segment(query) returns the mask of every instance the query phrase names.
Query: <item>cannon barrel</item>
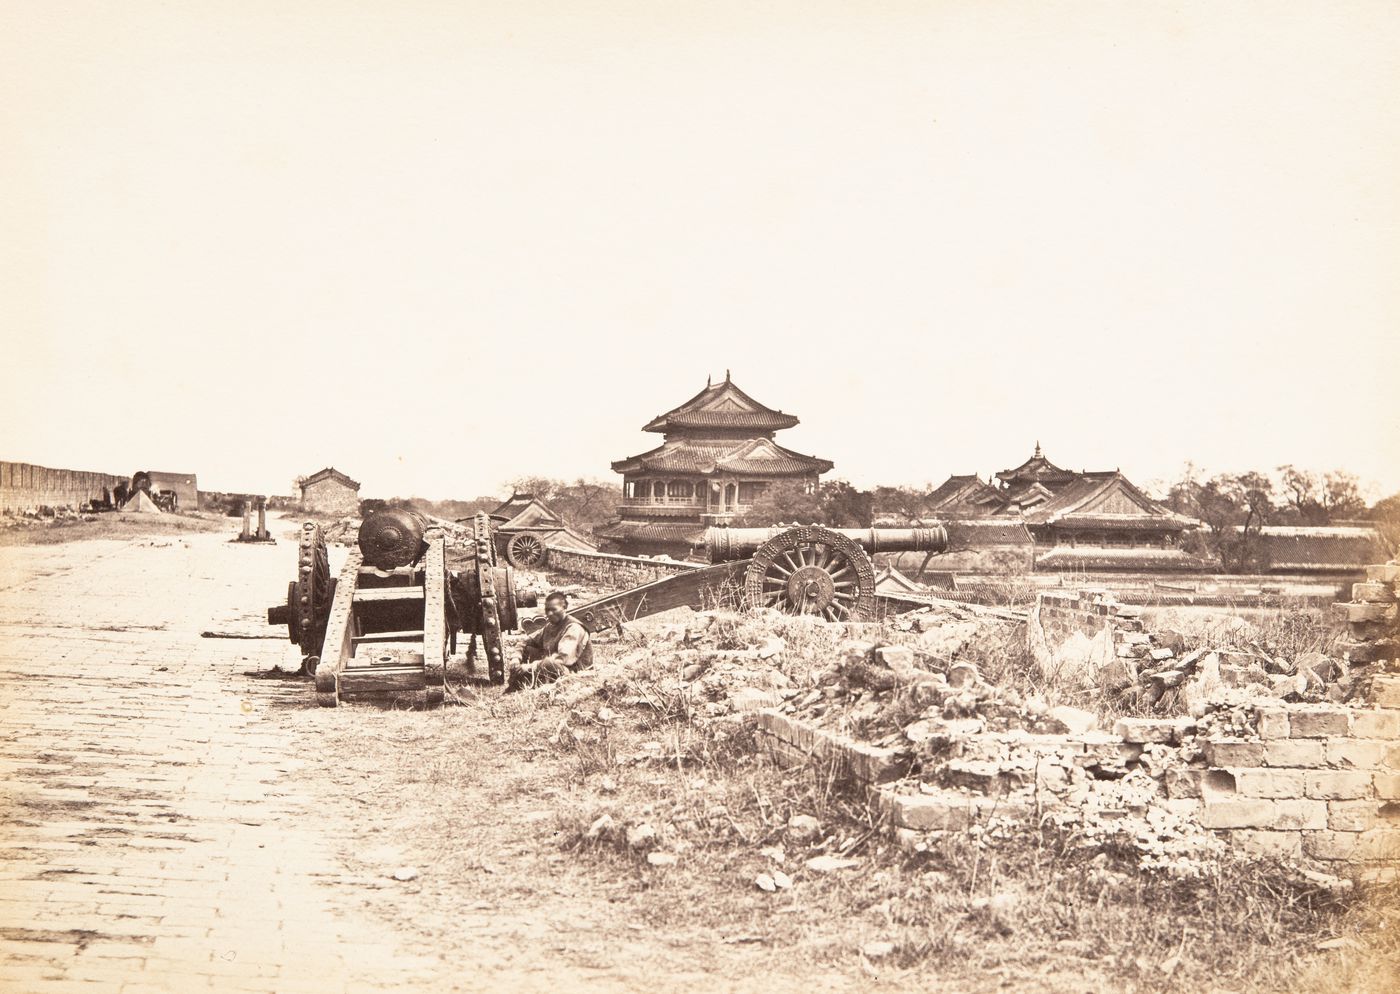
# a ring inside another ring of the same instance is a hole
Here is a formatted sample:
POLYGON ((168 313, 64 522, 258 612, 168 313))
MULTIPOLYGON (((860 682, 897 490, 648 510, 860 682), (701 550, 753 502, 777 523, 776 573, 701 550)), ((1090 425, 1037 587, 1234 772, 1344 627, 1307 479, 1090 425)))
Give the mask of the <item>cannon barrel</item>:
POLYGON ((358 535, 358 544, 365 563, 383 570, 409 565, 421 557, 427 547, 425 536, 428 525, 427 519, 416 513, 402 508, 374 512, 363 520, 358 535))
MULTIPOLYGON (((947 530, 939 524, 925 527, 903 528, 833 528, 827 529, 858 543, 867 554, 914 551, 941 552, 948 548, 947 530)), ((747 528, 711 527, 706 530, 705 539, 710 562, 715 564, 751 558, 767 541, 789 530, 790 525, 770 528, 747 528)))

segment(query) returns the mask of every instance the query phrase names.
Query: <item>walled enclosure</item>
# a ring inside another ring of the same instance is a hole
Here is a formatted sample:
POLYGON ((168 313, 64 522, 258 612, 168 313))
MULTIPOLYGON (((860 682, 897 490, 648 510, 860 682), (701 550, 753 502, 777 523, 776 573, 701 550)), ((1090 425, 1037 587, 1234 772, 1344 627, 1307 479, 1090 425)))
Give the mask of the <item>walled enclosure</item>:
POLYGON ((76 509, 90 500, 103 498, 104 487, 110 493, 125 477, 102 473, 48 468, 24 463, 0 462, 0 512, 9 513, 33 512, 40 507, 76 509))

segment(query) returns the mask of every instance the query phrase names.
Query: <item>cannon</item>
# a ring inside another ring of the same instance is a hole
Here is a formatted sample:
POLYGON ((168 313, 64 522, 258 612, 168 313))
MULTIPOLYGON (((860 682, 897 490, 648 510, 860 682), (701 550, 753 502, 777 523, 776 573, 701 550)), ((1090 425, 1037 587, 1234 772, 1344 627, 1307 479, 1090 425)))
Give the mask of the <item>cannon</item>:
POLYGON ((881 552, 943 552, 948 546, 947 531, 941 526, 907 528, 835 529, 815 525, 768 528, 713 527, 706 530, 706 549, 712 565, 688 571, 580 605, 569 612, 593 632, 613 627, 632 619, 683 606, 698 608, 727 602, 775 608, 786 613, 814 615, 829 621, 859 621, 875 619, 879 612, 871 554, 881 552))
POLYGON ((518 628, 518 606, 533 602, 516 596, 513 568, 498 563, 489 518, 483 513, 473 517, 470 564, 460 572, 447 569, 445 537, 418 514, 398 509, 371 514, 362 523, 356 548, 351 549, 338 577, 331 578, 324 536, 315 522, 304 523, 298 538, 297 578, 289 583, 286 603, 267 609, 268 624, 287 627, 289 639, 303 651, 303 670, 314 677, 318 704, 332 708, 348 697, 408 692, 418 707, 441 703, 445 692, 448 661, 455 652, 458 632, 473 636, 466 662, 469 674, 503 684, 506 670, 501 634, 518 628), (478 666, 477 639, 481 641, 484 665, 478 666))

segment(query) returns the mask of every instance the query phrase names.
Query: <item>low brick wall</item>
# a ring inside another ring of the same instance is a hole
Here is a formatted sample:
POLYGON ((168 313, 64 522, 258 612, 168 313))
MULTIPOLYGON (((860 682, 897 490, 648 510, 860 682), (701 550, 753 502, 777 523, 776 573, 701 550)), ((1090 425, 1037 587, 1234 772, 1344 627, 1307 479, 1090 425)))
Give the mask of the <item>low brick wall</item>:
POLYGON ((604 588, 622 590, 704 567, 695 563, 651 559, 596 552, 587 552, 550 546, 545 566, 549 570, 589 580, 604 588))
POLYGON ((1248 737, 1214 735, 1188 719, 1122 719, 1111 732, 1092 731, 1073 735, 1035 735, 1022 732, 974 733, 940 744, 935 755, 920 747, 893 749, 859 743, 770 709, 760 714, 757 732, 761 747, 783 763, 820 762, 865 785, 888 818, 891 830, 906 842, 928 832, 961 831, 995 818, 1031 827, 1049 816, 1076 811, 1113 820, 1133 812, 1148 824, 1165 819, 1189 824, 1247 853, 1304 860, 1336 872, 1352 869, 1393 875, 1400 864, 1400 677, 1395 677, 1393 707, 1362 708, 1308 705, 1264 706, 1251 712, 1248 737), (912 771, 920 779, 899 781, 912 771))
POLYGON ((127 478, 110 474, 49 468, 30 464, 0 461, 0 512, 15 513, 33 511, 43 506, 55 508, 65 507, 74 509, 94 498, 103 498, 104 486, 109 492, 127 478))
MULTIPOLYGON (((1342 706, 1282 705, 1257 711, 1258 738, 1210 738, 1203 745, 1205 767, 1179 783, 1178 792, 1201 797, 1200 820, 1203 827, 1227 831, 1249 850, 1329 861, 1400 863, 1400 711, 1395 708, 1350 708, 1342 706)), ((1399 692, 1392 702, 1400 709, 1399 692)))
POLYGON ((1045 591, 1037 594, 1036 611, 1040 626, 1047 639, 1063 639, 1076 631, 1091 638, 1100 635, 1105 627, 1118 631, 1142 632, 1141 609, 1122 604, 1104 589, 1084 589, 1073 591, 1045 591))

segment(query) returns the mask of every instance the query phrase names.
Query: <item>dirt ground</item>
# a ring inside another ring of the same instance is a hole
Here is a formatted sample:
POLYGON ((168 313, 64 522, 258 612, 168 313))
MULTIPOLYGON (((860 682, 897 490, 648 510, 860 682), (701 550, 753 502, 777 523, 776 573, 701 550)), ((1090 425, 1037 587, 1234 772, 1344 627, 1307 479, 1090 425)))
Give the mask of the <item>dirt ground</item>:
MULTIPOLYGON (((715 763, 710 780, 687 727, 534 694, 465 691, 452 706, 422 714, 366 705, 318 710, 304 681, 285 673, 299 663, 295 648, 266 627, 264 611, 283 592, 294 561, 288 521, 275 522, 276 546, 231 544, 237 520, 214 532, 171 533, 0 548, 0 767, 4 772, 0 837, 0 990, 165 991, 787 990, 1074 991, 1161 989, 1175 984, 1170 950, 1229 926, 1279 964, 1279 978, 1307 970, 1313 990, 1329 966, 1343 969, 1342 989, 1386 989, 1373 958, 1347 961, 1349 938, 1306 961, 1278 934, 1250 935, 1250 921, 1178 924, 1147 934, 1092 934, 1094 907, 1124 881, 1063 884, 1076 907, 1013 891, 1011 868, 979 855, 967 866, 909 865, 812 771, 782 771, 736 746, 715 763), (773 866, 791 813, 818 813, 831 841, 863 868, 827 876, 806 872, 791 840, 793 886, 770 893, 753 886, 756 872, 773 866), (675 844, 675 865, 651 865, 642 852, 585 838, 600 810, 622 819, 706 823, 675 844), (1059 930, 1026 924, 1068 917, 1059 930), (893 953, 871 952, 892 938, 893 953)), ((1228 973, 1211 980, 1189 963, 1174 975, 1200 990, 1288 989, 1285 981, 1245 984, 1228 973)))

